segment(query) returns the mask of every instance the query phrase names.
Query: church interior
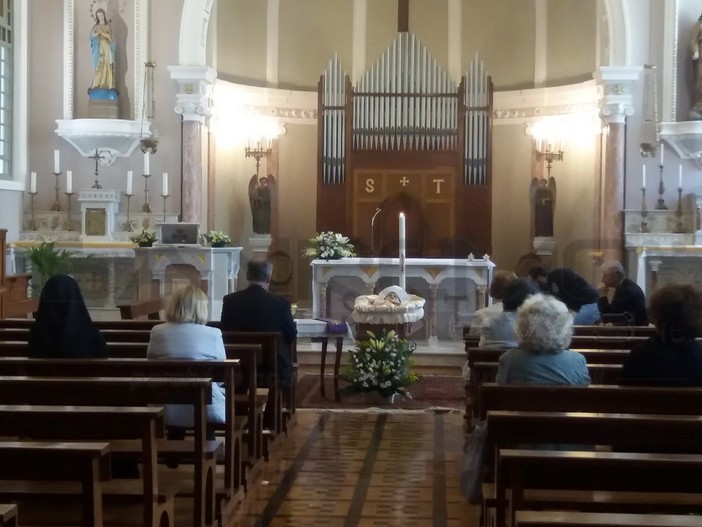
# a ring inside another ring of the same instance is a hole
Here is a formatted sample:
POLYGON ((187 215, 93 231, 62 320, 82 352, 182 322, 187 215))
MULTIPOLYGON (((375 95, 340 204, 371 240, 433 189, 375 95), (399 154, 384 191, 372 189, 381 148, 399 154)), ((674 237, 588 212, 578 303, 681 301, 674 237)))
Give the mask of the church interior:
MULTIPOLYGON (((342 322, 354 333, 355 300, 399 283, 425 302, 423 318, 411 326, 420 376, 438 375, 459 387, 456 406, 383 404, 368 412, 333 404, 354 335, 332 334, 331 326, 298 324, 298 381, 308 376, 311 391, 298 394, 299 401, 317 400, 326 387, 325 403, 311 411, 282 396, 278 423, 256 436, 255 392, 249 402, 249 424, 225 439, 227 472, 195 430, 194 441, 205 453, 188 463, 188 501, 145 489, 143 525, 371 526, 546 525, 557 517, 514 513, 519 494, 507 506, 494 473, 493 495, 469 504, 460 486, 466 434, 486 413, 476 406, 479 389, 457 381, 471 345, 463 336, 475 311, 490 304, 489 286, 494 273, 504 269, 524 278, 533 267, 571 268, 596 287, 603 262, 618 261, 647 296, 668 282, 702 283, 702 179, 702 25, 702 2, 691 0, 98 0, 0 0, 0 223, 3 258, 0 267, 0 319, 25 318, 35 310, 45 276, 38 249, 63 250, 94 321, 106 332, 125 332, 117 323, 128 307, 140 318, 163 309, 165 300, 183 285, 194 284, 206 291, 209 320, 220 320, 224 295, 247 287, 246 262, 269 259, 274 266, 269 290, 291 302, 294 318, 342 322), (354 248, 353 258, 305 254, 320 232, 347 238, 354 248), (226 488, 215 492, 204 483, 209 466, 226 488), (336 364, 322 368, 328 343, 336 364)), ((567 518, 574 525, 650 525, 639 516, 654 510, 661 525, 701 525, 697 503, 665 499, 662 507, 603 507, 618 518, 567 518)), ((85 490, 98 476, 83 481, 83 500, 65 517, 83 525, 121 525, 122 519, 85 490)), ((44 513, 0 490, 0 526, 52 523, 44 513)), ((148 432, 143 438, 142 472, 163 473, 161 454, 147 450, 148 432)), ((683 430, 700 413, 671 396, 683 430)), ((3 375, 33 375, 0 360, 0 402, 6 404, 3 375)), ((591 379, 615 379, 607 363, 591 367, 591 379)), ((551 419, 544 427, 583 430, 581 423, 551 419)), ((612 470, 612 481, 624 480, 613 460, 603 458, 599 471, 612 470)), ((480 361, 475 371, 494 381, 494 366, 480 361)), ((27 330, 25 326, 0 322, 0 332, 27 330)), ((554 476, 573 467, 550 460, 554 476)), ((0 440, 0 464, 13 455, 0 440)), ((650 404, 661 414, 675 412, 665 404, 650 404)), ((205 377, 229 375, 225 365, 205 377)), ((582 411, 607 412, 595 402, 582 411)), ((583 432, 597 446, 603 437, 583 432)), ((0 424, 13 417, 2 407, 0 424)), ((702 464, 691 449, 690 466, 702 464)), ((702 493, 688 478, 689 493, 702 493)), ((581 504, 580 514, 600 509, 581 504)), ((653 433, 658 429, 630 418, 653 433)))

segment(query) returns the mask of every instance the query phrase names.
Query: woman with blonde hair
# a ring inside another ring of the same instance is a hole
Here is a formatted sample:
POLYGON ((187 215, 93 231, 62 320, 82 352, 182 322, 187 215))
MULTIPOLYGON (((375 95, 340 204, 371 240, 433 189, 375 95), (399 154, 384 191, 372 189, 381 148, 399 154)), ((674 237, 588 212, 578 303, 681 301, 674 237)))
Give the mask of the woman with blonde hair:
MULTIPOLYGON (((226 358, 221 330, 206 325, 208 318, 207 296, 200 288, 188 286, 176 291, 171 298, 165 311, 167 323, 154 326, 151 331, 146 358, 153 359, 225 360, 226 358)), ((167 405, 166 410, 166 424, 172 427, 189 428, 193 426, 192 406, 184 405, 167 405)), ((225 402, 224 391, 217 383, 213 383, 212 404, 207 407, 207 422, 222 423, 225 419, 225 402)))

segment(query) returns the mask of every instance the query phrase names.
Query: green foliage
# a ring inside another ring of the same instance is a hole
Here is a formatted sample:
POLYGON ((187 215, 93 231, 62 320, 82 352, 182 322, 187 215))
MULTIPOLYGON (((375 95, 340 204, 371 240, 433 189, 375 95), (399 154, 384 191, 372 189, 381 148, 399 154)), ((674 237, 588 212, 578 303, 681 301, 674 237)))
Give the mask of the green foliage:
POLYGON ((151 245, 156 242, 158 238, 155 232, 151 231, 147 231, 146 229, 142 229, 142 231, 136 234, 130 236, 130 240, 135 243, 139 245, 151 245))
POLYGON ((72 257, 76 252, 64 249, 56 249, 53 242, 43 241, 38 245, 24 249, 23 253, 32 263, 33 269, 41 278, 42 283, 52 276, 58 274, 67 274, 72 270, 73 266, 72 257))
POLYGON ((418 376, 410 371, 412 350, 407 339, 400 339, 395 331, 385 332, 378 338, 372 332, 368 332, 369 339, 357 342, 356 349, 350 352, 350 363, 344 372, 344 378, 360 391, 378 391, 384 396, 389 396, 395 393, 405 394, 404 387, 418 380, 418 376))

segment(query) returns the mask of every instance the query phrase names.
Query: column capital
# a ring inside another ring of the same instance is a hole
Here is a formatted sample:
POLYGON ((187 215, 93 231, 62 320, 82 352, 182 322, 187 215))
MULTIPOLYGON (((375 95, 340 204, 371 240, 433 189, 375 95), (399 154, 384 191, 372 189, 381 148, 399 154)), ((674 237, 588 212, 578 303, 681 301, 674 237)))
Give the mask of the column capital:
POLYGON ((631 116, 634 112, 632 91, 635 84, 639 79, 642 71, 642 67, 600 67, 593 75, 598 85, 602 91, 600 101, 600 117, 608 123, 624 123, 627 116, 631 116))
POLYGON ((179 83, 179 92, 176 96, 177 101, 175 112, 183 116, 184 120, 204 122, 206 118, 210 117, 212 112, 212 90, 216 76, 215 70, 207 66, 174 65, 168 67, 172 79, 179 83))

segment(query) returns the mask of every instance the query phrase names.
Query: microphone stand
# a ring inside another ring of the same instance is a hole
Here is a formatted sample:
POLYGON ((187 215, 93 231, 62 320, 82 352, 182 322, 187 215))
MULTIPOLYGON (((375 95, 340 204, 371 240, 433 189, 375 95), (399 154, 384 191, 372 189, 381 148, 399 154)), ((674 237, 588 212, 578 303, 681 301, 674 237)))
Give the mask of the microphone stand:
POLYGON ((375 256, 374 255, 374 223, 377 216, 381 211, 383 207, 379 206, 374 213, 371 220, 371 234, 370 238, 371 252, 371 257, 375 256))

